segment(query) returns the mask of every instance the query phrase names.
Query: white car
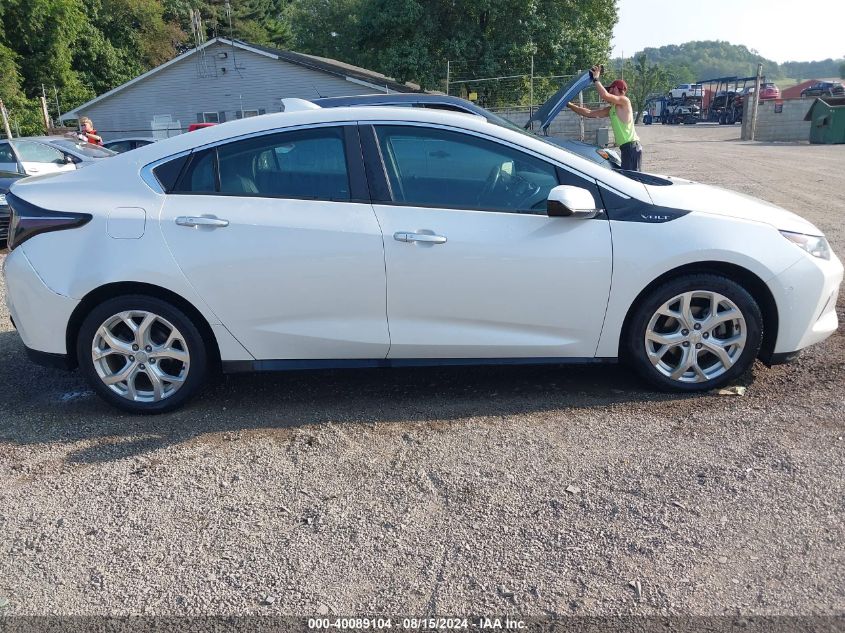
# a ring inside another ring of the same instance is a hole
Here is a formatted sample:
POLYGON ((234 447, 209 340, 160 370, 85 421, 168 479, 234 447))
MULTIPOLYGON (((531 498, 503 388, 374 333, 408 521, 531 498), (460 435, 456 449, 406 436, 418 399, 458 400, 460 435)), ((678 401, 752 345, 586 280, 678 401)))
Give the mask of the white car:
POLYGON ((69 171, 77 169, 73 159, 58 149, 50 146, 42 141, 31 138, 15 138, 10 142, 6 140, 0 141, 0 170, 7 171, 16 171, 15 165, 20 165, 26 175, 36 175, 69 171))
POLYGON ((118 153, 107 148, 84 141, 77 138, 65 136, 47 136, 45 137, 34 137, 35 139, 60 151, 71 159, 77 169, 92 166, 103 159, 110 158, 117 155, 118 153))
POLYGON ((71 171, 89 166, 104 158, 109 158, 116 155, 112 150, 64 136, 40 136, 38 137, 26 137, 0 141, 0 171, 15 171, 15 162, 21 165, 26 175, 39 175, 51 173, 71 171))
POLYGON ((5 261, 7 299, 13 320, 34 361, 78 367, 103 398, 128 411, 150 413, 174 409, 194 395, 211 372, 424 365, 603 363, 624 359, 657 387, 696 392, 720 386, 744 373, 758 355, 769 363, 787 360, 800 350, 829 336, 837 327, 836 298, 844 270, 819 229, 797 215, 758 200, 690 181, 609 170, 532 136, 489 123, 483 118, 435 110, 362 107, 300 110, 234 121, 161 141, 65 176, 23 179, 11 186, 11 251, 5 261))
POLYGON ((704 96, 704 90, 702 84, 680 84, 669 91, 670 98, 679 99, 684 99, 692 97, 700 98, 704 96))

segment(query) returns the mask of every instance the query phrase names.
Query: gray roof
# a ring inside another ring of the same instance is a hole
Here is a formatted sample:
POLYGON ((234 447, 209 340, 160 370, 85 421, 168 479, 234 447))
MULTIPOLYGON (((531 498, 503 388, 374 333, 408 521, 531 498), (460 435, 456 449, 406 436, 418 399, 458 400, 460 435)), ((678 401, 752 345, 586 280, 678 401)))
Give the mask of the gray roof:
POLYGON ((79 106, 61 116, 61 120, 77 118, 79 112, 162 70, 169 66, 194 54, 200 50, 217 43, 226 44, 261 55, 340 77, 363 83, 378 88, 385 87, 390 90, 405 93, 422 91, 420 86, 409 82, 403 84, 382 74, 335 60, 253 44, 239 40, 232 40, 222 37, 214 37, 198 47, 192 49, 79 106))

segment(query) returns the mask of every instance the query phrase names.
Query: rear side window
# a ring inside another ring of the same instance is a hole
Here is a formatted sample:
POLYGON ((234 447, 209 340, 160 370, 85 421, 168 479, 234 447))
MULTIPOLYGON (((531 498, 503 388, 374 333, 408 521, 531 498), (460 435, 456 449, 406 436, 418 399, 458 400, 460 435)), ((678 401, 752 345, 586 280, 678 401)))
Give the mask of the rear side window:
POLYGON ((112 151, 120 153, 128 151, 132 149, 131 141, 119 141, 107 144, 107 148, 112 151))
POLYGON ((175 190, 176 184, 183 169, 189 159, 189 155, 185 155, 174 159, 160 165, 153 170, 155 176, 166 192, 170 193, 175 190))
POLYGON ((350 200, 350 184, 347 169, 343 129, 339 127, 326 127, 273 134, 231 143, 218 147, 220 192, 231 195, 343 201, 350 200))
POLYGON ((0 163, 16 163, 16 159, 8 143, 0 143, 0 163))
POLYGON ((215 150, 211 149, 200 152, 192 155, 189 163, 179 181, 176 191, 186 193, 215 193, 217 189, 216 187, 215 168, 215 150))

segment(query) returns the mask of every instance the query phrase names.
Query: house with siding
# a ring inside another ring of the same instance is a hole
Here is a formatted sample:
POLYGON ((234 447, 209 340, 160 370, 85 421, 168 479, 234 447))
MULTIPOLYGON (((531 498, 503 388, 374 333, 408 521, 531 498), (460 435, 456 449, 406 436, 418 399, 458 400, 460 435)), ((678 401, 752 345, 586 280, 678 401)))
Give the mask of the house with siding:
POLYGON ((282 111, 282 99, 293 97, 307 99, 365 94, 421 91, 418 85, 399 83, 381 74, 334 60, 288 51, 284 51, 220 37, 216 37, 63 115, 63 121, 86 116, 92 120, 100 135, 106 140, 132 136, 162 138, 185 132, 190 124, 200 122, 221 123, 232 119, 282 111))

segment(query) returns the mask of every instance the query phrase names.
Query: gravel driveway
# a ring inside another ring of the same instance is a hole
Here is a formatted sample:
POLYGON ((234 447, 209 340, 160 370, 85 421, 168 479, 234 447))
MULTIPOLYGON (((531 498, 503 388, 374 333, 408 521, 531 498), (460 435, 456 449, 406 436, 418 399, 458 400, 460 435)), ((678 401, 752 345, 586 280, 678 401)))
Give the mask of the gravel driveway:
MULTIPOLYGON (((8 318, 0 287, 0 614, 29 614, 520 614, 524 616, 636 614, 844 614, 845 602, 845 340, 841 332, 804 353, 796 364, 771 368, 756 365, 746 396, 679 397, 651 392, 623 368, 574 367, 376 370, 230 377, 183 411, 157 417, 133 417, 111 410, 88 390, 78 375, 30 365, 8 318)), ((824 229, 839 256, 845 255, 845 146, 756 144, 737 141, 739 127, 641 127, 647 171, 678 175, 747 192, 794 210, 824 229)), ((837 308, 845 317, 845 292, 837 308)))

